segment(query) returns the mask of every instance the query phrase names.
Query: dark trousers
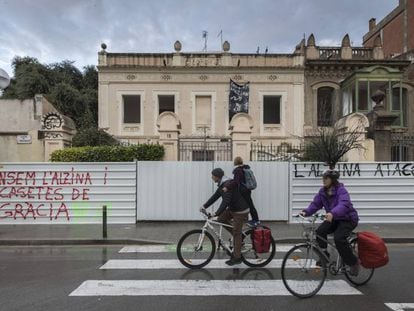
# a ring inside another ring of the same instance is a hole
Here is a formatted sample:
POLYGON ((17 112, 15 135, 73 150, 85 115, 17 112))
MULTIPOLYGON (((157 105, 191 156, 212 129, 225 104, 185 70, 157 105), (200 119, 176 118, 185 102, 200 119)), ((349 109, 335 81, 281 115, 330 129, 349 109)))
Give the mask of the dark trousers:
POLYGON ((248 218, 248 212, 242 214, 238 213, 233 213, 227 209, 222 213, 218 216, 218 222, 228 224, 233 226, 233 230, 227 227, 223 227, 227 230, 233 235, 233 239, 234 247, 233 256, 236 260, 241 258, 242 238, 242 230, 243 224, 247 222, 248 218), (233 223, 231 225, 231 219, 233 219, 233 223))
POLYGON ((241 187, 240 185, 240 191, 242 196, 245 200, 249 207, 250 213, 253 221, 259 221, 259 219, 257 211, 254 205, 253 201, 251 197, 251 190, 248 189, 242 185, 241 187))
MULTIPOLYGON (((335 244, 345 264, 351 266, 357 264, 357 257, 354 255, 351 247, 347 240, 353 230, 357 225, 353 223, 348 221, 335 221, 335 220, 331 222, 325 221, 320 225, 316 231, 317 235, 326 240, 328 235, 329 234, 334 233, 334 238, 335 244)), ((327 247, 327 242, 326 242, 319 238, 317 238, 318 245, 325 250, 327 247)))

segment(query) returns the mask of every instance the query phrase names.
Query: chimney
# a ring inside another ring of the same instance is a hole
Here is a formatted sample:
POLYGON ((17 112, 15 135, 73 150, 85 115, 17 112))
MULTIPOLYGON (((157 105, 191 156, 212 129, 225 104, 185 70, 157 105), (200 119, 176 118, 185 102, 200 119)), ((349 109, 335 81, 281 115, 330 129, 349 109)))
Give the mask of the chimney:
POLYGON ((369 31, 372 31, 376 26, 376 20, 375 18, 371 18, 369 21, 369 31))

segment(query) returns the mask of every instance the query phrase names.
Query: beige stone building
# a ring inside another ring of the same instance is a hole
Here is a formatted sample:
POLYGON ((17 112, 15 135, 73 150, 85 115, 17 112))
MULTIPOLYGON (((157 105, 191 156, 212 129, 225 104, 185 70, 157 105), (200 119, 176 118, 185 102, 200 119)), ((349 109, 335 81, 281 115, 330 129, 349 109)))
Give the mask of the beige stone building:
POLYGON ((381 38, 377 37, 372 47, 353 47, 347 34, 343 39, 340 47, 320 47, 312 34, 306 41, 302 39, 292 54, 249 54, 231 53, 229 42, 223 43, 223 51, 215 53, 185 53, 181 51, 181 43, 177 41, 174 46, 176 52, 167 54, 107 53, 105 44, 99 55, 99 126, 121 140, 130 143, 161 143, 166 147, 168 160, 230 160, 237 155, 253 160, 293 160, 300 151, 297 146, 314 137, 321 128, 340 127, 341 133, 348 133, 355 124, 362 125, 361 136, 365 150, 349 153, 345 159, 354 161, 393 160, 403 160, 407 152, 393 147, 391 139, 392 134, 413 129, 413 89, 407 79, 407 69, 410 63, 406 60, 385 58, 381 38), (229 112, 232 105, 230 98, 230 80, 240 85, 249 85, 248 109, 234 115, 229 112), (384 97, 375 104, 373 97, 378 91, 384 97))
POLYGON ((52 104, 44 97, 40 95, 36 95, 34 99, 20 100, 0 100, 0 162, 44 162, 50 160, 50 155, 53 151, 65 148, 71 146, 71 141, 75 131, 75 126, 73 121, 69 118, 60 114, 52 104))
POLYGON ((294 54, 242 54, 230 53, 230 46, 228 42, 223 43, 223 51, 216 53, 185 53, 181 51, 181 44, 177 41, 174 47, 176 52, 164 54, 143 54, 107 53, 105 44, 99 55, 99 126, 121 140, 129 143, 158 142, 166 146, 168 160, 198 160, 231 160, 232 156, 239 155, 250 158, 250 142, 279 144, 285 142, 296 144, 303 138, 304 108, 304 55, 294 54), (230 80, 242 85, 248 82, 250 87, 248 113, 239 113, 230 120, 229 109, 229 92, 230 80))
POLYGON ((305 54, 305 110, 304 129, 305 137, 311 137, 320 127, 332 127, 336 122, 347 124, 343 119, 352 118, 357 114, 362 117, 362 124, 367 124, 368 138, 375 141, 375 147, 372 141, 367 141, 365 156, 359 157, 361 159, 381 161, 408 161, 414 159, 414 150, 401 146, 394 138, 401 133, 407 133, 411 136, 414 132, 414 89, 408 76, 409 60, 385 57, 381 36, 377 35, 371 47, 359 47, 351 46, 351 41, 348 35, 344 36, 340 47, 327 47, 317 45, 314 35, 310 35, 307 41, 303 40, 297 47, 297 51, 305 54), (379 92, 382 96, 377 105, 373 97, 379 92))

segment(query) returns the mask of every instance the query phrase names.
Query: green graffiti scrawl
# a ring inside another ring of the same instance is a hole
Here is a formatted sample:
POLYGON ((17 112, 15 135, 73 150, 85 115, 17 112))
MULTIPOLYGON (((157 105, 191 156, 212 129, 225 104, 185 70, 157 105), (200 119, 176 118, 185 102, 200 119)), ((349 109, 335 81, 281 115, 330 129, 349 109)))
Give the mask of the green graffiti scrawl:
POLYGON ((81 219, 84 218, 101 218, 102 216, 102 208, 101 206, 106 205, 107 207, 107 217, 109 218, 111 214, 112 206, 112 204, 108 203, 104 203, 99 207, 95 208, 93 208, 90 204, 90 202, 72 202, 71 207, 73 223, 81 223, 81 219))

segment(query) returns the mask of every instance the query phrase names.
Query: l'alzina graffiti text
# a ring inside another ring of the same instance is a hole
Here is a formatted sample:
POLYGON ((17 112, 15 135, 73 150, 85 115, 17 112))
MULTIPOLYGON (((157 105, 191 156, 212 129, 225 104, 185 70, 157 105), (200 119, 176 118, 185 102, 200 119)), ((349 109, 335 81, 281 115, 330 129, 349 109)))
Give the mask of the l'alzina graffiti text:
MULTIPOLYGON (((390 177, 397 176, 401 177, 408 176, 414 176, 414 163, 378 163, 374 172, 369 174, 376 177, 390 177)), ((321 177, 324 171, 328 168, 327 165, 321 164, 294 164, 294 178, 317 177, 321 177)), ((336 166, 336 169, 340 172, 341 176, 346 177, 353 177, 357 176, 361 177, 365 174, 368 174, 367 172, 361 171, 359 163, 341 163, 336 166)))

